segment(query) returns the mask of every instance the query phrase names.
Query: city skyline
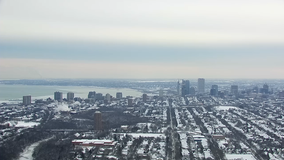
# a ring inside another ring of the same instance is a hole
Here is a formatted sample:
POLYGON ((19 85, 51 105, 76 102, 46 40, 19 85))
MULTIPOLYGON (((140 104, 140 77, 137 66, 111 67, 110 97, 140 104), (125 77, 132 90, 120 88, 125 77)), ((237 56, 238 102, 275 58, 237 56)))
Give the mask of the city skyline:
POLYGON ((200 77, 222 79, 284 79, 284 66, 282 62, 284 50, 284 29, 283 10, 284 2, 279 0, 267 1, 258 1, 254 0, 233 2, 218 0, 213 2, 208 0, 198 1, 181 1, 177 3, 173 1, 145 1, 135 2, 126 0, 122 2, 112 1, 85 1, 71 0, 66 3, 53 0, 46 2, 38 2, 34 0, 28 0, 24 2, 3 0, 0 5, 0 79, 80 78, 108 78, 153 79, 196 78, 200 77))

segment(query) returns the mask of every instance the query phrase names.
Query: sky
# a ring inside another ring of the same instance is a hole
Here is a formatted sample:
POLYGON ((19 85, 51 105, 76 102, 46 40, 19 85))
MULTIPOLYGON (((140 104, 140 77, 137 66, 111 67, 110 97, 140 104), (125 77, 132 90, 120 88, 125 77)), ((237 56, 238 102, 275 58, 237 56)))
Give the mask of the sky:
POLYGON ((137 0, 106 0, 102 1, 94 0, 50 0, 46 1, 30 0, 0 0, 0 79, 34 79, 57 78, 113 78, 154 79, 207 78, 270 79, 284 79, 284 0, 241 0, 237 1, 229 0, 137 0))

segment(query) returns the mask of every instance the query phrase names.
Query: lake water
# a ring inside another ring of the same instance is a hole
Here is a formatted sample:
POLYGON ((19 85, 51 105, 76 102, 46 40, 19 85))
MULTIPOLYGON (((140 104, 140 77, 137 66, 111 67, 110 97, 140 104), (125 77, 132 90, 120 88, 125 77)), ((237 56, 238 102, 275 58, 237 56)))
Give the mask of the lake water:
POLYGON ((53 95, 55 91, 58 91, 63 92, 63 98, 67 98, 67 92, 74 92, 75 96, 76 97, 87 98, 89 91, 95 91, 98 93, 106 94, 108 93, 112 95, 112 96, 116 96, 116 92, 121 92, 123 93, 123 97, 130 96, 137 97, 141 97, 143 93, 139 92, 139 91, 127 88, 109 88, 90 86, 55 86, 33 85, 6 85, 0 84, 0 101, 17 100, 22 100, 22 96, 27 95, 31 95, 33 99, 31 100, 51 97, 53 100, 53 95))

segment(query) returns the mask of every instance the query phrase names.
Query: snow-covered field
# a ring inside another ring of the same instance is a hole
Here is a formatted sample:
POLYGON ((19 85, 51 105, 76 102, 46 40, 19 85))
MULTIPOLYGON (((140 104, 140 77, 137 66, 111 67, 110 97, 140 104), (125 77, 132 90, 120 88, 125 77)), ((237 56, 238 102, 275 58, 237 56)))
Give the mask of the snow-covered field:
POLYGON ((54 137, 52 137, 50 138, 48 138, 34 143, 27 147, 20 155, 18 159, 19 160, 31 160, 33 159, 32 155, 33 153, 35 148, 42 142, 50 140, 52 138, 54 137))
POLYGON ((10 121, 6 123, 9 123, 10 126, 13 126, 21 128, 32 128, 40 124, 41 123, 35 122, 31 122, 17 121, 10 121))

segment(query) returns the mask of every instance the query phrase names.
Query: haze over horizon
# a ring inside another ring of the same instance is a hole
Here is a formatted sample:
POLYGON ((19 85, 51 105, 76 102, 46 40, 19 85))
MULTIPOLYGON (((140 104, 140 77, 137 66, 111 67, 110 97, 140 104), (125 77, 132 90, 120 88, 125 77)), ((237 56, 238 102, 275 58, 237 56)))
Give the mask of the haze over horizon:
POLYGON ((28 0, 24 1, 16 0, 12 1, 1 0, 0 8, 0 79, 26 79, 49 78, 103 78, 126 79, 170 79, 187 78, 192 79, 200 77, 222 79, 284 79, 283 61, 284 55, 284 1, 276 0, 269 1, 261 0, 247 0, 233 1, 217 0, 213 2, 208 0, 195 1, 191 0, 167 1, 158 0, 154 1, 132 1, 128 0, 116 1, 112 0, 100 1, 87 0, 82 2, 78 0, 60 1, 51 0, 47 1, 28 0))

